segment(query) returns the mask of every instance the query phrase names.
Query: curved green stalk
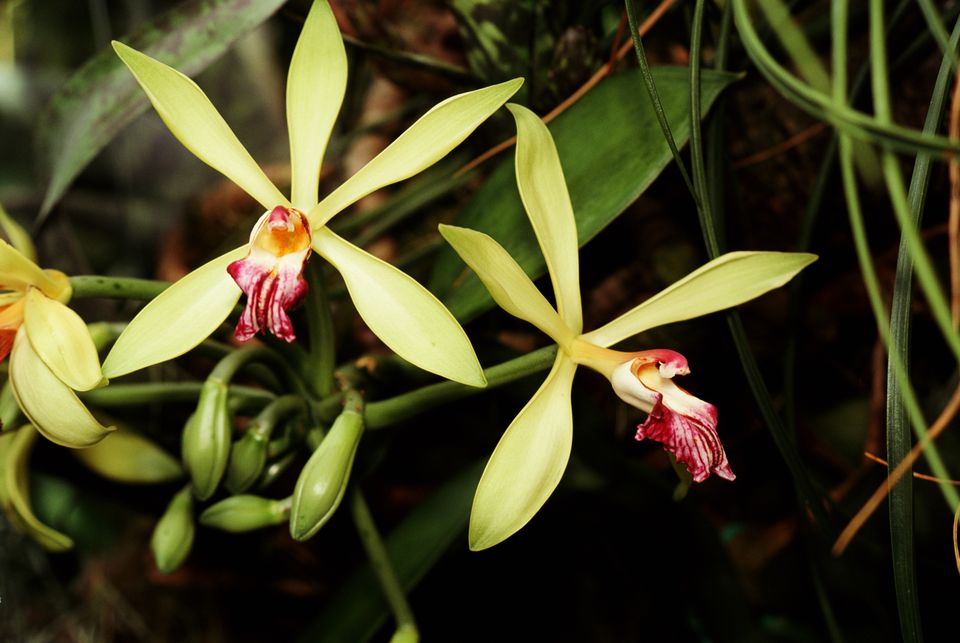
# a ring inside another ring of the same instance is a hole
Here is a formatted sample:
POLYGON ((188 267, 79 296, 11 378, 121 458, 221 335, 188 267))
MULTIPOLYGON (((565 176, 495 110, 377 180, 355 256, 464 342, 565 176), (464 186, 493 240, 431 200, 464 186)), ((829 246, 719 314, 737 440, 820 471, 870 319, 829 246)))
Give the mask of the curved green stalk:
POLYGON ((69 277, 72 290, 72 298, 112 298, 142 300, 150 300, 156 297, 170 286, 171 282, 136 278, 82 275, 69 277))
MULTIPOLYGON (((736 310, 727 313, 727 320, 741 364, 764 421, 780 454, 788 468, 801 501, 814 517, 816 526, 826 537, 831 531, 829 519, 822 503, 823 497, 811 479, 783 422, 773 406, 772 399, 750 346, 741 320, 736 310)), ((714 258, 720 254, 717 226, 713 210, 713 203, 721 204, 723 200, 709 198, 707 179, 700 130, 700 62, 703 19, 703 0, 698 0, 694 11, 690 52, 691 104, 691 123, 690 148, 694 182, 703 206, 698 212, 705 244, 710 258, 714 258)), ((714 183, 718 187, 723 183, 714 183)))
POLYGON ((942 136, 933 136, 891 123, 885 123, 878 119, 843 105, 836 104, 831 97, 810 87, 783 68, 765 48, 751 22, 745 0, 731 0, 736 24, 744 47, 757 68, 772 85, 796 104, 816 117, 826 120, 839 129, 856 138, 868 141, 884 143, 901 150, 927 153, 960 152, 960 142, 952 141, 942 136))

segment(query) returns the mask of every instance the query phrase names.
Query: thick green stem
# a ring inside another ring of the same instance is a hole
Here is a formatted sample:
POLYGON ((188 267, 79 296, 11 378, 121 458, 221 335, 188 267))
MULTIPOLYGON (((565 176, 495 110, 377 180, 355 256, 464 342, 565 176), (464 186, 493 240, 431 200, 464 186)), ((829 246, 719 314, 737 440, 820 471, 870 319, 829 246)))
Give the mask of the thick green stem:
POLYGON ((304 366, 305 376, 312 390, 322 397, 329 395, 333 390, 333 378, 336 356, 335 348, 336 340, 332 313, 323 277, 322 263, 313 260, 307 266, 310 289, 305 304, 309 333, 309 353, 307 361, 304 366))
POLYGON ((382 428, 403 421, 437 405, 458 399, 509 383, 533 373, 547 369, 552 365, 556 356, 557 346, 552 345, 484 370, 488 385, 485 389, 468 386, 454 382, 444 382, 430 385, 389 399, 366 404, 366 427, 370 430, 382 428))
POLYGON ((306 406, 305 400, 297 395, 284 395, 269 402, 251 422, 249 430, 259 433, 262 437, 269 439, 274 429, 280 422, 305 410, 306 406))
POLYGON ((69 277, 72 290, 72 298, 110 298, 144 300, 152 300, 170 286, 170 282, 134 278, 82 275, 69 277))
POLYGON ((371 564, 372 568, 397 623, 397 632, 403 630, 407 641, 417 641, 418 636, 414 617, 399 579, 394 568, 382 538, 377 529, 367 503, 359 491, 354 491, 351 495, 351 508, 354 522, 371 564))
MULTIPOLYGON (((171 382, 162 383, 112 384, 108 387, 80 393, 80 398, 90 405, 108 407, 119 407, 134 406, 157 402, 194 402, 198 399, 203 382, 171 382)), ((266 390, 245 386, 231 385, 228 390, 231 397, 267 402, 275 399, 275 395, 266 390)))

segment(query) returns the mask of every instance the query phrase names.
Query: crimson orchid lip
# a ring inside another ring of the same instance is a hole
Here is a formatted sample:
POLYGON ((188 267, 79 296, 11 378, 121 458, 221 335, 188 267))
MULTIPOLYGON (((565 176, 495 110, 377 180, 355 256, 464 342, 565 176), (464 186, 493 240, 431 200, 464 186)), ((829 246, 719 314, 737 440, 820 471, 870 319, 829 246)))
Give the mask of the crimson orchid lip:
POLYGON ((249 253, 245 258, 231 263, 226 269, 247 296, 246 305, 235 330, 235 338, 245 342, 260 332, 268 332, 289 343, 295 340, 295 332, 288 311, 302 301, 308 291, 307 283, 301 273, 311 253, 312 238, 309 221, 303 213, 293 208, 278 206, 262 216, 251 233, 249 253))
POLYGON ((615 369, 611 381, 618 396, 628 403, 648 413, 647 419, 637 427, 636 440, 641 441, 648 438, 657 441, 681 463, 685 465, 696 483, 704 481, 712 474, 731 481, 736 477, 731 468, 717 432, 717 410, 715 406, 697 398, 673 382, 674 375, 684 375, 690 373, 686 358, 674 351, 659 349, 641 352, 615 369))

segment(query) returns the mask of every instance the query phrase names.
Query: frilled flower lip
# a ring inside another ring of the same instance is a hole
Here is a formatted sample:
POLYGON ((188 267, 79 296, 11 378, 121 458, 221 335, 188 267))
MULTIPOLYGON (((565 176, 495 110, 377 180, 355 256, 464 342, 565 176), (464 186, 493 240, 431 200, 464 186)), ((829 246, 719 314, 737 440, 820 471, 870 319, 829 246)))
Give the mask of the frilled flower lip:
POLYGON ((262 216, 252 230, 248 254, 245 258, 229 264, 227 271, 247 296, 246 305, 235 330, 235 337, 242 342, 254 337, 257 332, 269 332, 288 343, 295 340, 293 325, 287 312, 303 299, 307 291, 307 283, 301 274, 311 253, 312 236, 308 219, 301 211, 289 207, 277 206, 262 216))
POLYGON ((689 374, 686 358, 673 351, 660 349, 637 353, 635 358, 624 363, 615 369, 611 381, 618 396, 628 403, 647 412, 649 417, 638 428, 636 435, 638 442, 648 438, 658 442, 681 463, 685 465, 696 482, 703 482, 713 473, 727 480, 735 479, 716 429, 717 423, 717 410, 715 406, 697 398, 673 382, 673 376, 689 374))

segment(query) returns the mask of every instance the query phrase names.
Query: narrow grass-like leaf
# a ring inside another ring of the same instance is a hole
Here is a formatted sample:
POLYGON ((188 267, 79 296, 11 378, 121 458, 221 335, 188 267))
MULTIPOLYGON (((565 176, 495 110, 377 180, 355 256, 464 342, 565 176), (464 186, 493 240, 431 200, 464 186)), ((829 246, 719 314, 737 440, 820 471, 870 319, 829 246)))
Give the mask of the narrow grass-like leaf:
MULTIPOLYGON (((775 444, 790 472, 798 497, 806 509, 812 514, 817 528, 824 534, 830 533, 829 519, 822 503, 822 496, 805 468, 796 446, 776 409, 751 348, 738 311, 731 311, 726 318, 743 370, 767 427, 775 444)), ((691 43, 691 160, 695 187, 700 197, 702 206, 698 211, 701 228, 708 254, 713 258, 720 252, 718 219, 723 220, 713 210, 714 203, 722 208, 722 199, 717 195, 710 195, 700 134, 699 95, 702 76, 699 66, 700 61, 703 12, 703 0, 698 0, 694 13, 691 43)))
MULTIPOLYGON (((61 197, 74 179, 113 138, 148 106, 147 98, 111 49, 106 48, 95 55, 63 85, 42 114, 36 141, 41 168, 48 181, 39 217, 44 218, 61 197)), ((217 58, 236 40, 259 25, 283 4, 285 0, 190 0, 157 17, 122 39, 133 47, 152 56, 161 58, 188 75, 196 75, 217 58)))
MULTIPOLYGON (((916 634, 920 632, 920 615, 915 566, 913 523, 913 477, 909 468, 897 484, 889 490, 888 507, 890 517, 891 555, 902 637, 910 643, 919 643, 916 634)), ((901 238, 890 309, 890 334, 888 351, 893 355, 899 355, 905 370, 909 373, 910 359, 911 308, 913 289, 913 263, 905 238, 901 238)), ((893 359, 888 361, 886 408, 886 450, 890 469, 895 468, 908 454, 912 446, 911 432, 893 359)), ((939 68, 923 128, 924 133, 935 133, 943 119, 948 102, 950 83, 954 76, 952 61, 945 56, 939 68)), ((929 155, 918 155, 915 161, 907 198, 910 207, 911 225, 918 231, 922 220, 933 160, 929 155)), ((960 39, 960 20, 950 36, 949 51, 954 52, 960 39)))
POLYGON ((793 102, 816 117, 827 121, 854 137, 871 142, 887 144, 904 151, 934 153, 951 152, 960 153, 960 142, 954 142, 942 136, 924 134, 915 130, 890 123, 884 123, 877 119, 844 105, 838 105, 827 95, 812 88, 792 75, 776 61, 764 46, 751 21, 745 0, 731 0, 738 31, 745 49, 757 68, 772 85, 793 102))

